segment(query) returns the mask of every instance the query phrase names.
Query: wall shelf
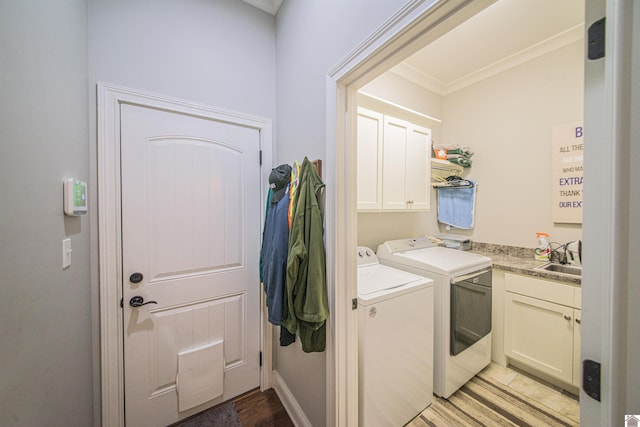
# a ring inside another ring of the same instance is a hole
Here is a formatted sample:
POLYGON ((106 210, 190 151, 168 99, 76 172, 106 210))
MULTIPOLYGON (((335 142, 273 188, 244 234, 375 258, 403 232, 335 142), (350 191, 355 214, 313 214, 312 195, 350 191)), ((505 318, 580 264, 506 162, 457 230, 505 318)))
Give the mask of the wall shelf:
POLYGON ((463 171, 463 167, 459 165, 450 162, 446 160, 431 158, 431 172, 432 184, 434 187, 439 186, 448 186, 445 182, 446 178, 450 176, 461 176, 463 171))

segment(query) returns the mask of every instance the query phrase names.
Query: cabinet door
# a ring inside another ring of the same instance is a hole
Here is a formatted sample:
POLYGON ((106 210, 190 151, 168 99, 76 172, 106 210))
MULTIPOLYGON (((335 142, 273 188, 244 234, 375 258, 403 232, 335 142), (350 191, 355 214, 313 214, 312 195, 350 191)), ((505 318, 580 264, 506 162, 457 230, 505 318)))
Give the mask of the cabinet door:
POLYGON ((358 108, 357 143, 357 210, 380 210, 382 207, 382 171, 381 167, 382 161, 383 127, 383 115, 373 111, 362 108, 358 108))
POLYGON ((510 358, 526 364, 543 372, 568 383, 572 383, 573 377, 573 356, 574 350, 573 335, 573 308, 568 307, 512 293, 505 292, 505 353, 510 358))
POLYGON ((392 117, 384 116, 383 173, 382 207, 386 210, 428 210, 430 206, 430 158, 431 134, 429 129, 415 125, 407 121, 392 117))
POLYGON ((573 351, 573 385, 580 387, 581 385, 581 362, 580 349, 581 341, 580 337, 581 331, 581 309, 574 309, 574 338, 573 342, 574 346, 573 351))
POLYGON ((406 151, 405 184, 406 182, 406 197, 409 202, 408 207, 412 209, 428 210, 430 207, 430 167, 431 133, 429 129, 421 127, 412 124, 409 130, 406 151))
POLYGON ((407 148, 411 126, 409 122, 391 117, 385 115, 384 120, 383 169, 383 185, 382 192, 383 198, 382 205, 383 209, 392 210, 406 210, 408 207, 408 199, 406 195, 406 186, 405 177, 407 148))

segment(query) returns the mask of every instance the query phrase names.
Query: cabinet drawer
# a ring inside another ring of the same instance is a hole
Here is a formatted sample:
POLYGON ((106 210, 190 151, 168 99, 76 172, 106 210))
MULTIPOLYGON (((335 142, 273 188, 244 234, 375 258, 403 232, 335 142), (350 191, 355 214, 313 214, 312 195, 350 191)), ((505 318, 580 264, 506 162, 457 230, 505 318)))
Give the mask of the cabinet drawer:
POLYGON ((505 273, 505 287, 507 291, 554 303, 571 307, 575 307, 576 299, 575 291, 578 290, 574 286, 562 284, 563 283, 509 273, 505 273))

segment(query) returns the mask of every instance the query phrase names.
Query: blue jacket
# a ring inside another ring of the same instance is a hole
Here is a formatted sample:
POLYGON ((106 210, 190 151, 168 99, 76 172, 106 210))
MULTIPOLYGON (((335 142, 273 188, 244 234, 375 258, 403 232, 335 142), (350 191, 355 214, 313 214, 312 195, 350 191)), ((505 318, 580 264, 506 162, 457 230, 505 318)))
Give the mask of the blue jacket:
POLYGON ((283 306, 288 250, 288 241, 289 237, 288 220, 289 194, 287 190, 281 200, 276 203, 269 203, 264 228, 261 255, 263 285, 266 295, 266 302, 268 310, 268 321, 275 325, 281 325, 283 316, 283 306))

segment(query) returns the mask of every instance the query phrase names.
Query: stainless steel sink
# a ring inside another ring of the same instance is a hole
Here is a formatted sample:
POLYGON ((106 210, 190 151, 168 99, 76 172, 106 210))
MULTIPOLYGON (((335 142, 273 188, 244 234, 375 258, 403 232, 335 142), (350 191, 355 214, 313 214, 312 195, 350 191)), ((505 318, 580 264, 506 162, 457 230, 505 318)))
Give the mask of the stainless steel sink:
POLYGON ((543 265, 535 268, 538 270, 541 270, 551 272, 571 275, 576 276, 581 276, 581 271, 582 271, 581 267, 576 266, 559 264, 555 263, 548 263, 543 265))

